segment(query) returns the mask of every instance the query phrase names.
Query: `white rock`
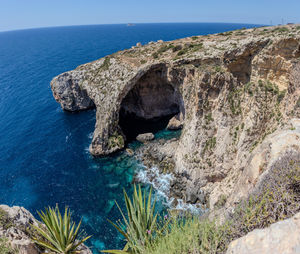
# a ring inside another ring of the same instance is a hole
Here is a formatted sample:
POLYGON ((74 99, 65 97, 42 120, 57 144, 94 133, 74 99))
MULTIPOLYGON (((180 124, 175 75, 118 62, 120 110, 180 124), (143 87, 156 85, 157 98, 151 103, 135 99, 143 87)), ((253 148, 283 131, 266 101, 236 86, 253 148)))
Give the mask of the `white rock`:
POLYGON ((273 224, 269 227, 264 229, 258 229, 253 231, 249 233, 245 236, 231 242, 226 253, 227 254, 292 254, 300 254, 300 212, 293 217, 289 219, 273 224))

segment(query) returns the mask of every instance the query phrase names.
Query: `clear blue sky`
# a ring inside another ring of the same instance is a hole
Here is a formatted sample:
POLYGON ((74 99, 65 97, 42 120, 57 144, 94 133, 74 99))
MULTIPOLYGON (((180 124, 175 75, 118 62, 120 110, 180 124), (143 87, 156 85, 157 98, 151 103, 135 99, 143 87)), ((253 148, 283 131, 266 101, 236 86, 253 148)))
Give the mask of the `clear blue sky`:
POLYGON ((300 0, 205 0, 207 1, 199 0, 0 0, 0 31, 29 28, 56 26, 98 24, 127 23, 191 22, 224 22, 243 23, 270 24, 271 20, 275 24, 281 23, 282 18, 286 22, 300 23, 300 0))

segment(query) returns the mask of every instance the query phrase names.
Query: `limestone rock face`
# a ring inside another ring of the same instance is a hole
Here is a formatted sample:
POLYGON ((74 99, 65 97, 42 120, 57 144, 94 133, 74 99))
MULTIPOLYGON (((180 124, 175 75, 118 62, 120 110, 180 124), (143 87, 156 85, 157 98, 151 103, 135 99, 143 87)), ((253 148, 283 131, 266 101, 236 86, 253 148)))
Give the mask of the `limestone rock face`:
MULTIPOLYGON (((35 245, 30 236, 31 232, 31 225, 38 226, 38 222, 29 211, 22 207, 16 206, 10 207, 6 205, 0 205, 0 210, 4 211, 6 215, 4 225, 0 225, 0 238, 6 238, 13 249, 18 249, 20 254, 39 254, 44 252, 40 249, 35 245)), ((81 254, 92 254, 92 252, 83 244, 80 248, 81 254)))
POLYGON ((269 227, 264 229, 258 229, 253 231, 249 233, 245 236, 238 239, 230 243, 229 247, 226 254, 274 254, 272 253, 281 254, 296 254, 300 253, 300 212, 293 217, 289 219, 273 224, 269 227))
POLYGON ((19 249, 19 254, 29 254, 27 253, 37 254, 41 252, 36 245, 31 241, 30 236, 26 233, 26 229, 30 228, 32 223, 33 225, 38 226, 37 222, 34 218, 31 213, 22 207, 16 207, 18 206, 10 207, 4 205, 0 205, 0 209, 7 213, 11 226, 7 228, 6 227, 0 228, 0 237, 4 237, 8 239, 8 241, 14 249, 19 249))
POLYGON ((90 151, 94 156, 103 156, 124 148, 126 137, 120 123, 120 115, 125 123, 130 119, 140 118, 144 120, 159 119, 164 116, 174 116, 169 123, 169 129, 182 127, 181 135, 173 149, 167 152, 174 163, 174 175, 180 175, 184 185, 178 186, 183 197, 190 197, 191 202, 206 201, 212 209, 221 197, 227 197, 225 206, 233 204, 250 192, 260 180, 263 173, 267 174, 269 166, 287 150, 300 151, 300 135, 298 120, 300 116, 300 25, 267 27, 233 31, 224 33, 150 44, 122 51, 90 63, 80 66, 74 70, 60 75, 52 80, 52 90, 57 101, 66 109, 89 108, 81 101, 93 101, 96 108, 96 124, 90 151))
POLYGON ((136 138, 137 140, 143 143, 150 141, 154 139, 154 134, 152 133, 145 133, 143 134, 139 134, 136 138))
POLYGON ((52 80, 51 85, 54 97, 64 110, 71 111, 77 111, 89 109, 95 107, 93 102, 87 94, 86 90, 82 89, 79 84, 82 76, 80 72, 73 75, 69 73, 65 73, 52 80))

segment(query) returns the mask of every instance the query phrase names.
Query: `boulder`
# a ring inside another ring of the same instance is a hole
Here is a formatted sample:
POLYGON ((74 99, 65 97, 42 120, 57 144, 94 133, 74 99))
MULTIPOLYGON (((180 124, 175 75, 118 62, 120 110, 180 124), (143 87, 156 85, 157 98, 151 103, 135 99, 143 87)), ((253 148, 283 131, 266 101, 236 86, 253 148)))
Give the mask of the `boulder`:
POLYGON ((129 156, 133 156, 134 155, 134 151, 132 149, 128 148, 127 147, 126 152, 129 156))
POLYGON ((177 115, 175 116, 170 119, 168 124, 167 127, 168 130, 177 130, 182 129, 183 125, 183 124, 181 120, 179 115, 177 115))
POLYGON ((227 254, 280 254, 300 254, 300 212, 293 217, 289 219, 272 224, 270 227, 263 229, 257 229, 249 233, 245 236, 231 242, 226 253, 227 254))
POLYGON ((145 133, 143 134, 139 134, 136 138, 137 140, 143 143, 150 141, 154 139, 154 134, 152 133, 145 133))

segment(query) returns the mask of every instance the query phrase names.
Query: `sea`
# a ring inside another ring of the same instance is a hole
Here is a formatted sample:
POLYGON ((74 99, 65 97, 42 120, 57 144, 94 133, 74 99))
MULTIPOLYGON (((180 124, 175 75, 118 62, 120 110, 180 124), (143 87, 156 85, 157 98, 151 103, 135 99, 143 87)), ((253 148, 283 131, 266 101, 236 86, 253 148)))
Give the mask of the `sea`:
MULTIPOLYGON (((204 35, 244 28, 249 28, 259 26, 247 24, 206 23, 165 23, 161 24, 137 24, 128 26, 128 24, 76 26, 33 29, 3 32, 0 33, 0 204, 23 206, 36 216, 39 210, 58 204, 62 210, 67 205, 71 210, 75 221, 82 219, 82 227, 87 234, 92 236, 87 245, 96 253, 100 250, 122 248, 125 242, 117 231, 108 223, 107 219, 114 221, 122 218, 115 204, 117 201, 123 209, 123 188, 130 193, 133 187, 132 182, 137 172, 141 177, 146 169, 139 160, 122 151, 114 155, 103 158, 93 158, 88 151, 95 123, 95 110, 74 113, 64 112, 54 99, 50 87, 50 82, 53 77, 63 72, 71 70, 82 64, 95 60, 120 50, 130 48, 138 42, 145 44, 151 41, 163 40, 167 41, 189 36, 204 35)), ((155 138, 168 139, 180 134, 160 129, 155 138)), ((135 141, 127 145, 133 150, 142 145, 135 141)), ((162 207, 168 205, 161 200, 162 207)), ((145 184, 152 184, 145 179, 145 184)), ((155 191, 159 196, 159 190, 155 191)))

